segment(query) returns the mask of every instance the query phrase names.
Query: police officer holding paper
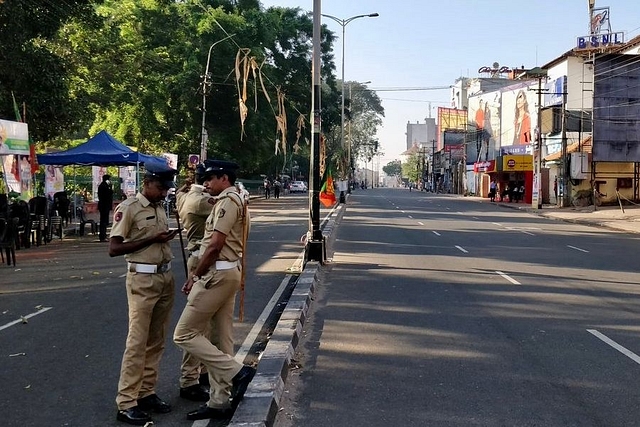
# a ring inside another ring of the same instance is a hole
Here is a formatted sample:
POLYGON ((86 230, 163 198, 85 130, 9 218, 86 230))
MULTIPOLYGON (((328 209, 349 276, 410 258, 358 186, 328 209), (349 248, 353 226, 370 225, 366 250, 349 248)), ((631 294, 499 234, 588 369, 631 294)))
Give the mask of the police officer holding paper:
POLYGON ((144 425, 151 420, 150 412, 166 413, 171 411, 171 407, 156 395, 155 389, 158 376, 158 369, 165 345, 165 340, 174 298, 174 278, 171 269, 172 256, 169 243, 176 235, 178 230, 169 230, 167 216, 161 204, 169 189, 174 187, 174 178, 176 171, 165 166, 149 165, 146 170, 141 192, 119 204, 114 214, 108 252, 111 257, 123 255, 127 262, 126 289, 129 311, 129 329, 123 356, 116 400, 117 408, 117 420, 134 425, 144 425))
POLYGON ((225 419, 231 416, 235 407, 242 398, 256 370, 237 362, 233 356, 233 317, 236 293, 241 289, 241 263, 249 222, 243 200, 235 189, 237 163, 211 160, 204 173, 204 186, 216 199, 215 206, 207 219, 205 231, 200 250, 200 260, 183 287, 183 292, 188 295, 187 302, 174 332, 174 342, 184 350, 196 357, 206 366, 211 384, 210 395, 207 404, 187 414, 188 420, 211 419, 225 419), (208 339, 207 329, 210 323, 218 340, 216 345, 208 339))

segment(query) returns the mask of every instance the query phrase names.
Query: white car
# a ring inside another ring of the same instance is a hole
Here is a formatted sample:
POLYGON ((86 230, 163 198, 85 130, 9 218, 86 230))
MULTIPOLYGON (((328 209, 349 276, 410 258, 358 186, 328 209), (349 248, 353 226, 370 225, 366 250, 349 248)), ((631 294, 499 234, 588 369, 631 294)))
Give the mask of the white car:
POLYGON ((248 203, 249 205, 250 195, 250 194, 248 190, 247 190, 242 182, 236 181, 235 185, 239 193, 247 205, 248 203))
POLYGON ((306 184, 302 181, 292 181, 290 185, 290 192, 293 193, 299 192, 306 193, 308 189, 307 188, 306 184))

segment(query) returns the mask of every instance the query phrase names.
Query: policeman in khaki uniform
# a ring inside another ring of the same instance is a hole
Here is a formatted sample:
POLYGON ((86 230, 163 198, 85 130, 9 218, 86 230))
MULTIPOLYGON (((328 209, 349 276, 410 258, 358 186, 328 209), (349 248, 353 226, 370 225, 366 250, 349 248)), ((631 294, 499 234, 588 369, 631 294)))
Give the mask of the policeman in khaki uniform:
POLYGON ((205 171, 205 188, 216 197, 216 203, 206 222, 205 232, 200 249, 200 261, 183 287, 183 292, 188 295, 187 302, 174 333, 174 342, 184 350, 200 360, 207 367, 211 388, 208 403, 186 415, 189 420, 229 418, 242 397, 255 373, 255 369, 237 362, 233 356, 233 317, 236 294, 241 288, 241 257, 243 253, 243 227, 250 225, 242 199, 235 188, 237 164, 216 160, 209 163, 205 171), (219 342, 215 346, 208 338, 206 332, 210 323, 219 342))
POLYGON ((133 425, 144 425, 151 420, 149 412, 166 413, 171 411, 171 407, 157 396, 155 392, 159 365, 165 346, 165 340, 174 298, 174 279, 171 269, 172 256, 169 241, 175 237, 178 230, 169 230, 167 216, 160 202, 165 199, 168 189, 174 187, 173 181, 176 171, 165 166, 149 166, 146 171, 141 192, 119 204, 114 213, 113 224, 110 236, 109 253, 111 257, 123 255, 127 262, 126 287, 129 311, 129 328, 123 357, 116 401, 118 420, 133 425))
MULTIPOLYGON (((189 273, 193 273, 199 261, 199 252, 201 241, 204 235, 206 221, 215 203, 215 199, 206 190, 204 186, 204 177, 205 165, 199 163, 195 169, 195 183, 191 185, 189 189, 178 201, 178 214, 187 233, 188 244, 186 248, 189 254, 187 269, 189 273)), ((180 383, 180 396, 188 400, 205 402, 209 400, 209 379, 206 370, 197 358, 185 351, 182 359, 180 383)), ((213 343, 217 345, 217 339, 214 335, 210 337, 213 343)), ((207 337, 211 333, 205 333, 207 337)))

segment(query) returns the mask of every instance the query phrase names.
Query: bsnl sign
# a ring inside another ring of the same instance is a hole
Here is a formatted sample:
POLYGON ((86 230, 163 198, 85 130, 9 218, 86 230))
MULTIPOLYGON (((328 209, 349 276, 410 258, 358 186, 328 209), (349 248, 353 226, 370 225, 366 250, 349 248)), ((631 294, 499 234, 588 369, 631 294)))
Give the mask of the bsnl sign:
POLYGON ((577 38, 577 49, 594 49, 610 47, 615 45, 619 45, 624 43, 624 32, 616 32, 614 33, 598 34, 594 34, 577 38))

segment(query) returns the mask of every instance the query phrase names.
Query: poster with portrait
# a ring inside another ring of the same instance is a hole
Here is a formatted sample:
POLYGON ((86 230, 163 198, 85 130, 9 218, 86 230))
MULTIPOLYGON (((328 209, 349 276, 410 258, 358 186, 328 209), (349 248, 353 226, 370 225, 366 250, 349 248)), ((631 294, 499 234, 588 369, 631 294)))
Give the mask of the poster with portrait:
POLYGON ((534 141, 535 130, 537 126, 537 116, 536 112, 537 94, 537 90, 538 81, 532 83, 523 83, 509 87, 503 90, 502 95, 502 123, 501 146, 503 148, 510 146, 530 146, 534 141))
POLYGON ((121 181, 121 186, 123 197, 129 198, 130 197, 134 197, 137 192, 136 182, 137 184, 136 175, 136 166, 127 166, 119 168, 119 172, 121 181))
POLYGON ((501 111, 501 91, 495 91, 475 96, 469 97, 469 117, 470 127, 474 133, 479 157, 476 161, 485 161, 496 158, 499 154, 501 129, 500 115, 501 111))
POLYGON ((62 171, 62 167, 58 167, 51 165, 46 165, 45 170, 45 194, 48 198, 52 199, 54 194, 61 191, 64 191, 64 175, 62 171))
POLYGON ((107 167, 101 166, 92 166, 92 201, 96 201, 98 199, 97 195, 98 191, 98 187, 102 181, 103 175, 107 174, 107 167))

